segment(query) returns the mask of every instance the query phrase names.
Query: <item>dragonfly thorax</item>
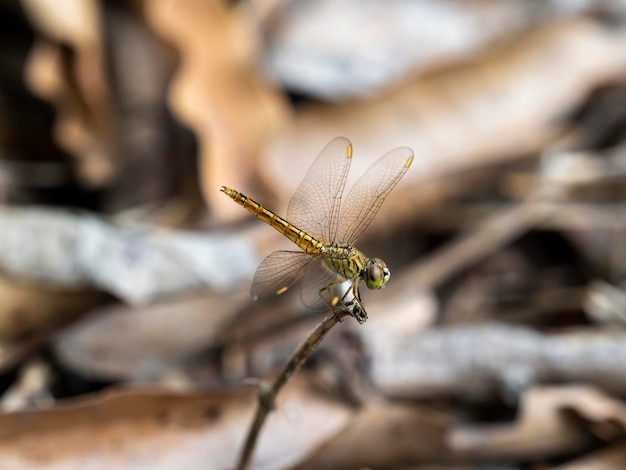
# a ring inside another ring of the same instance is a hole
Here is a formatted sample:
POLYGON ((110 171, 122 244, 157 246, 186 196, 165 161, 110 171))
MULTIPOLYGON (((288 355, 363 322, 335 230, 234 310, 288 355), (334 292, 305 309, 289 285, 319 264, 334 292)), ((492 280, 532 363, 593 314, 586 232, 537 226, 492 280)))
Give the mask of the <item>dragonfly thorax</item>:
POLYGON ((340 276, 346 279, 354 279, 360 277, 367 263, 365 256, 357 249, 351 245, 341 244, 334 242, 323 246, 322 251, 325 255, 324 260, 325 265, 340 276))
POLYGON ((341 244, 334 242, 323 246, 322 251, 326 255, 324 261, 327 267, 343 278, 351 280, 359 278, 364 281, 367 286, 370 290, 380 289, 386 285, 390 277, 390 272, 385 262, 379 258, 367 258, 357 249, 351 245, 341 244))

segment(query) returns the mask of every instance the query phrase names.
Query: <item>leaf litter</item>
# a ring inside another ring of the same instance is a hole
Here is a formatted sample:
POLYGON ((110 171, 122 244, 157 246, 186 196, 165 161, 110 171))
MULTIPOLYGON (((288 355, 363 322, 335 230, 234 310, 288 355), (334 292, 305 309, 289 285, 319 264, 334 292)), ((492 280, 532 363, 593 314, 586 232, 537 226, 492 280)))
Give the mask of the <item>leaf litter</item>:
POLYGON ((343 134, 354 142, 354 175, 387 150, 406 144, 415 149, 416 161, 357 246, 388 261, 393 275, 387 289, 365 295, 370 318, 363 327, 348 319, 334 329, 285 389, 261 434, 253 468, 555 468, 621 468, 626 420, 623 401, 624 215, 624 17, 617 2, 416 2, 234 2, 61 2, 17 1, 2 4, 3 67, 0 76, 0 198, 0 271, 0 468, 234 468, 254 410, 255 387, 242 387, 251 378, 271 380, 321 316, 303 308, 296 295, 254 304, 247 297, 254 268, 267 253, 290 245, 219 195, 220 185, 234 186, 284 216, 290 197, 316 154, 330 138, 343 134))

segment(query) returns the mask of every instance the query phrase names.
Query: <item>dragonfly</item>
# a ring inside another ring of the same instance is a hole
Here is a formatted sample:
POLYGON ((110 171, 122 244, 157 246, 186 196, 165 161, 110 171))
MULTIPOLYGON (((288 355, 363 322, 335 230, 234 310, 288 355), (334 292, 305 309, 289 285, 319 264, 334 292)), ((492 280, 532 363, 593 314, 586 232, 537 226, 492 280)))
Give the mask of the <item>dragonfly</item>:
POLYGON ((369 168, 352 187, 342 204, 342 198, 353 153, 352 143, 344 137, 338 137, 329 142, 315 160, 290 201, 285 219, 233 188, 222 186, 221 190, 235 202, 278 231, 298 246, 302 251, 274 251, 257 268, 250 293, 255 300, 283 294, 299 282, 302 302, 310 308, 327 307, 331 312, 340 307, 362 324, 367 320, 367 313, 362 304, 360 288, 363 283, 371 290, 381 289, 388 283, 391 273, 385 262, 379 258, 368 258, 353 245, 370 224, 388 195, 409 168, 414 158, 413 151, 408 147, 397 148, 384 155, 369 168))

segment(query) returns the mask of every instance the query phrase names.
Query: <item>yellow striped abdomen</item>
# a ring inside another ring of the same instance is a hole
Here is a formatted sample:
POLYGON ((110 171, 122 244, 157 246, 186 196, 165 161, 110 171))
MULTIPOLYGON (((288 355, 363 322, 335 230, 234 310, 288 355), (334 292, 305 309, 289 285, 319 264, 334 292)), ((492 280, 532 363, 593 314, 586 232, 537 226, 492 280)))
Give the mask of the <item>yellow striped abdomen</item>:
POLYGON ((272 211, 234 189, 222 186, 220 190, 230 197, 230 198, 289 239, 297 245, 307 253, 318 253, 324 245, 319 241, 293 225, 272 211))

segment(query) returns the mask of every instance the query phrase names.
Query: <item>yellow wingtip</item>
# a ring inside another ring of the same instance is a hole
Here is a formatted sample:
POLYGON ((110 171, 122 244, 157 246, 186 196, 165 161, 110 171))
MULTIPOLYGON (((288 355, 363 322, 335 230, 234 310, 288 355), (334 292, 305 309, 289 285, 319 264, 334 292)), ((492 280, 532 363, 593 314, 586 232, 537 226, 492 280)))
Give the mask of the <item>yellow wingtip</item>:
POLYGON ((284 286, 277 290, 276 294, 279 295, 283 294, 284 293, 288 290, 288 287, 286 286, 284 286))
POLYGON ((405 164, 405 168, 407 168, 408 169, 411 165, 414 159, 414 157, 412 154, 408 159, 406 163, 405 164))
POLYGON ((350 159, 352 158, 353 153, 353 149, 352 144, 348 144, 347 151, 347 158, 350 159))

